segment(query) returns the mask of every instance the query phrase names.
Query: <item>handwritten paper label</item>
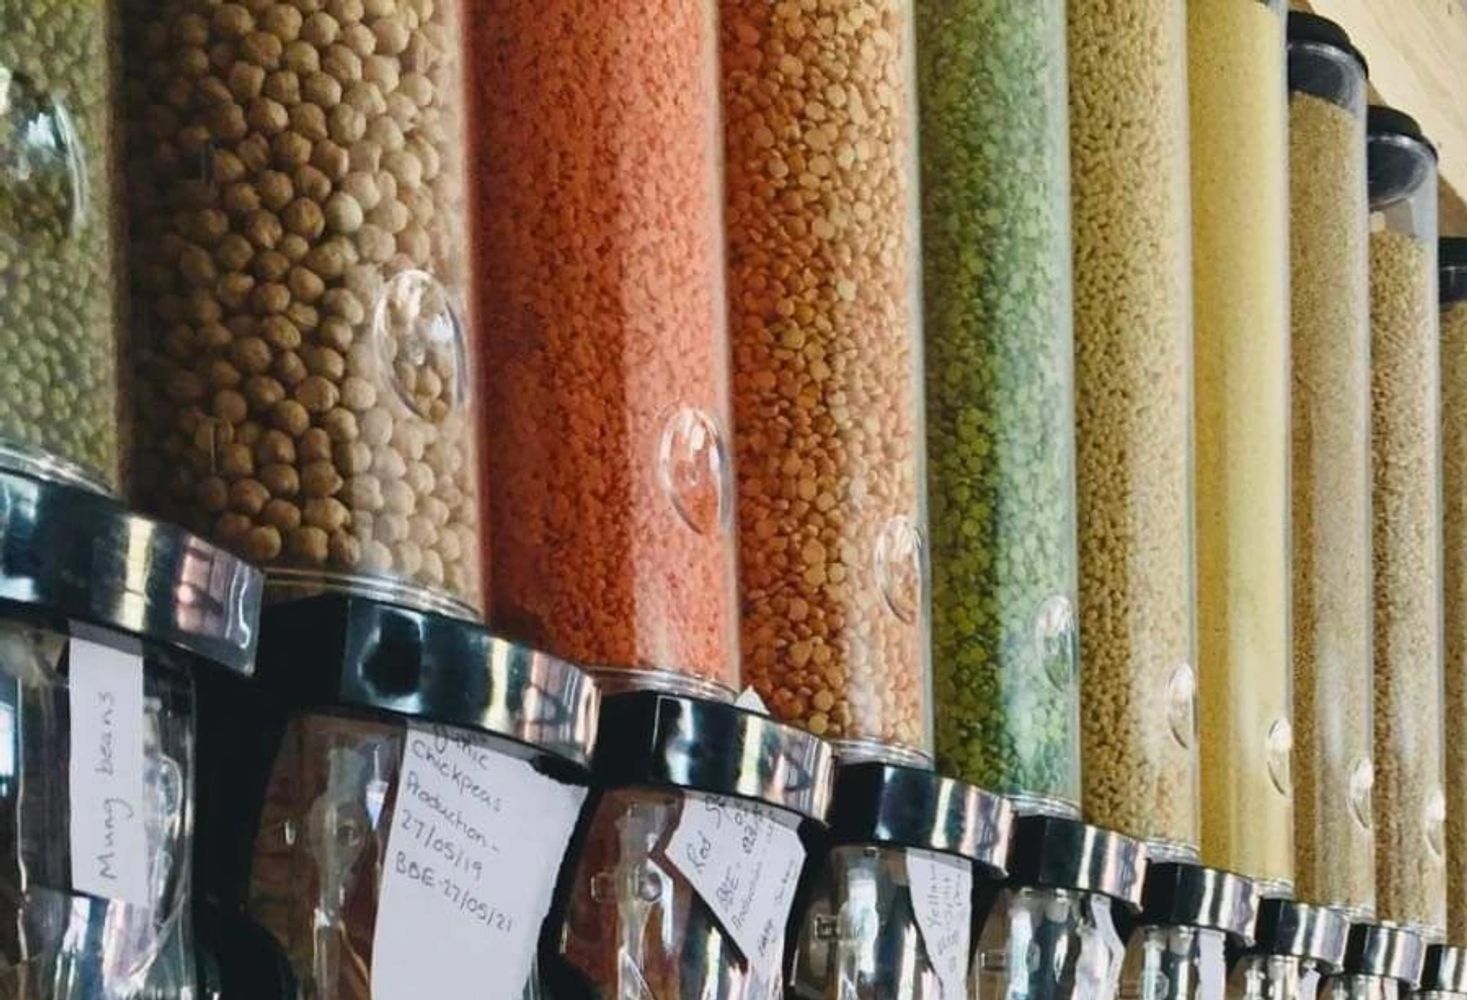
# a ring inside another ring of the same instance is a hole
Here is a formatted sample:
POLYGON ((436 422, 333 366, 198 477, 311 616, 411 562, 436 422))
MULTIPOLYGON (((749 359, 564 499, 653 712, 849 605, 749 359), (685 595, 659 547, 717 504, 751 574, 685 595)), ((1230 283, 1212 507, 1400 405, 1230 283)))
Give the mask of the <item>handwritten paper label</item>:
POLYGON ((805 853, 797 831, 779 820, 772 808, 742 800, 690 792, 678 825, 668 843, 666 854, 725 927, 748 962, 752 983, 749 995, 763 1000, 778 988, 785 930, 805 853))
POLYGON ((937 975, 943 997, 952 1000, 968 996, 967 981, 970 957, 973 874, 971 865, 961 859, 923 850, 909 849, 907 860, 907 871, 913 908, 928 956, 937 975))
POLYGON ((73 636, 69 643, 70 739, 70 841, 72 886, 77 892, 143 906, 151 905, 144 819, 144 670, 141 655, 73 636))
POLYGON ((587 790, 561 784, 468 731, 414 723, 407 730, 374 933, 372 1000, 420 1000, 424 997, 473 996, 487 1000, 519 1000, 530 973, 539 931, 550 904, 558 871, 587 790))

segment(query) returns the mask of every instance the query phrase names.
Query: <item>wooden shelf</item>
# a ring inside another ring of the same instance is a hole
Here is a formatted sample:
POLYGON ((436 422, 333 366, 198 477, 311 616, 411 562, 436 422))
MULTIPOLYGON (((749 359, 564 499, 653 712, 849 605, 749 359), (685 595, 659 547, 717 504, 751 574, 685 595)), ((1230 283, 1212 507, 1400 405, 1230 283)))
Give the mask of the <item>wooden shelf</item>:
POLYGON ((1414 116, 1439 149, 1442 184, 1441 219, 1443 234, 1467 235, 1467 86, 1467 6, 1459 0, 1294 0, 1293 6, 1310 10, 1339 22, 1369 61, 1372 90, 1384 101, 1414 116))

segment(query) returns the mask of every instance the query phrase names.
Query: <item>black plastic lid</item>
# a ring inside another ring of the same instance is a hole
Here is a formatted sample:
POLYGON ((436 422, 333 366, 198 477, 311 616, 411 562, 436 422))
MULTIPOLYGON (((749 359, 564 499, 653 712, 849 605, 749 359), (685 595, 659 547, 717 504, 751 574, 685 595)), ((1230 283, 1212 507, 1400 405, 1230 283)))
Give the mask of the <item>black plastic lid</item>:
POLYGON ((1266 954, 1293 956, 1317 962, 1329 971, 1338 970, 1343 964, 1350 928, 1349 920, 1342 911, 1279 898, 1265 898, 1259 905, 1254 951, 1266 954))
POLYGON ((1150 864, 1145 875, 1139 922, 1146 925, 1183 926, 1221 930, 1236 942, 1251 943, 1258 917, 1258 890, 1252 880, 1233 873, 1189 863, 1166 862, 1150 864))
POLYGON ((86 490, 0 472, 0 608, 34 614, 53 622, 76 621, 127 634, 147 644, 171 647, 241 674, 249 674, 255 660, 263 574, 232 554, 180 528, 134 514, 115 501, 86 490))
POLYGON ((741 798, 774 806, 823 823, 828 813, 833 786, 834 754, 830 745, 807 732, 730 704, 654 691, 637 691, 608 695, 602 702, 600 733, 594 760, 594 776, 604 787, 665 786, 741 798))
POLYGON ((1367 115, 1367 186, 1371 211, 1385 210, 1409 199, 1425 194, 1435 203, 1434 176, 1437 152, 1411 117, 1395 109, 1378 105, 1370 105, 1367 115))
POLYGON ((1444 237, 1439 240, 1439 265, 1442 269, 1455 268, 1467 268, 1467 237, 1444 237))
POLYGON ((1377 923, 1359 923, 1351 927, 1342 970, 1348 974, 1366 975, 1397 980, 1414 989, 1421 979, 1426 949, 1424 939, 1416 932, 1396 925, 1377 923))
POLYGON ((1367 136, 1372 139, 1386 137, 1399 137, 1412 140, 1424 148, 1435 160, 1438 154, 1434 145, 1430 142, 1413 117, 1395 108, 1383 105, 1372 104, 1367 107, 1367 136))
POLYGON ((1309 43, 1329 46, 1353 58, 1368 77, 1369 71, 1368 62, 1364 56, 1353 44, 1348 34, 1337 22, 1315 14, 1303 11, 1290 10, 1287 19, 1287 40, 1290 44, 1299 43, 1309 43))
POLYGON ((1427 948, 1419 987, 1421 992, 1446 992, 1467 994, 1467 949, 1444 944, 1434 944, 1427 948))
POLYGON ((1140 841, 1072 819, 1040 815, 1028 815, 1015 819, 1008 867, 1010 882, 1022 886, 1062 888, 1104 894, 1134 908, 1139 907, 1147 865, 1145 851, 1140 841))
POLYGON ((837 843, 853 844, 882 843, 948 853, 967 858, 998 875, 1004 874, 1014 814, 1011 804, 1003 797, 924 769, 873 761, 837 765, 830 814, 831 839, 837 843))
POLYGON ((385 713, 470 729, 509 740, 586 768, 596 739, 599 693, 586 673, 552 656, 499 638, 477 623, 350 595, 328 594, 268 605, 262 616, 258 679, 267 691, 297 710, 360 710, 385 713))

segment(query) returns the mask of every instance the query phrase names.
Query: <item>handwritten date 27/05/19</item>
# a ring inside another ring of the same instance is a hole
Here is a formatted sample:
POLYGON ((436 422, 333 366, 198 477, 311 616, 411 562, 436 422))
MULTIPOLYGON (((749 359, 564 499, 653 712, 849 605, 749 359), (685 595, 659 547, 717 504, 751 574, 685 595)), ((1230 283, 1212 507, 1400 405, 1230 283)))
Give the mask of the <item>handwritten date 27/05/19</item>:
POLYGON ((399 806, 398 813, 399 828, 413 839, 444 859, 454 869, 472 876, 477 883, 483 878, 484 862, 443 832, 435 821, 415 814, 411 809, 399 806))
POLYGON ((491 930, 510 934, 514 927, 514 917, 501 911, 496 907, 474 895, 468 888, 432 867, 408 858, 407 853, 400 850, 395 853, 394 865, 397 872, 429 889, 441 893, 444 899, 460 912, 464 913, 491 930))

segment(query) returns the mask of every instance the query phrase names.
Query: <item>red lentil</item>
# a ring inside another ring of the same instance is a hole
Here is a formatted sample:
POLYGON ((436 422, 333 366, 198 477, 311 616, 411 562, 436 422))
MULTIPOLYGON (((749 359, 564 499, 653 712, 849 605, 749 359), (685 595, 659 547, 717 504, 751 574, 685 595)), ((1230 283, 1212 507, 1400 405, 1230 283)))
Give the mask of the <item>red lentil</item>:
POLYGON ((673 669, 736 686, 737 665, 727 426, 727 335, 724 311, 714 0, 487 0, 471 6, 470 39, 476 76, 477 249, 487 408, 485 441, 492 577, 489 617, 498 629, 590 666, 673 669))

